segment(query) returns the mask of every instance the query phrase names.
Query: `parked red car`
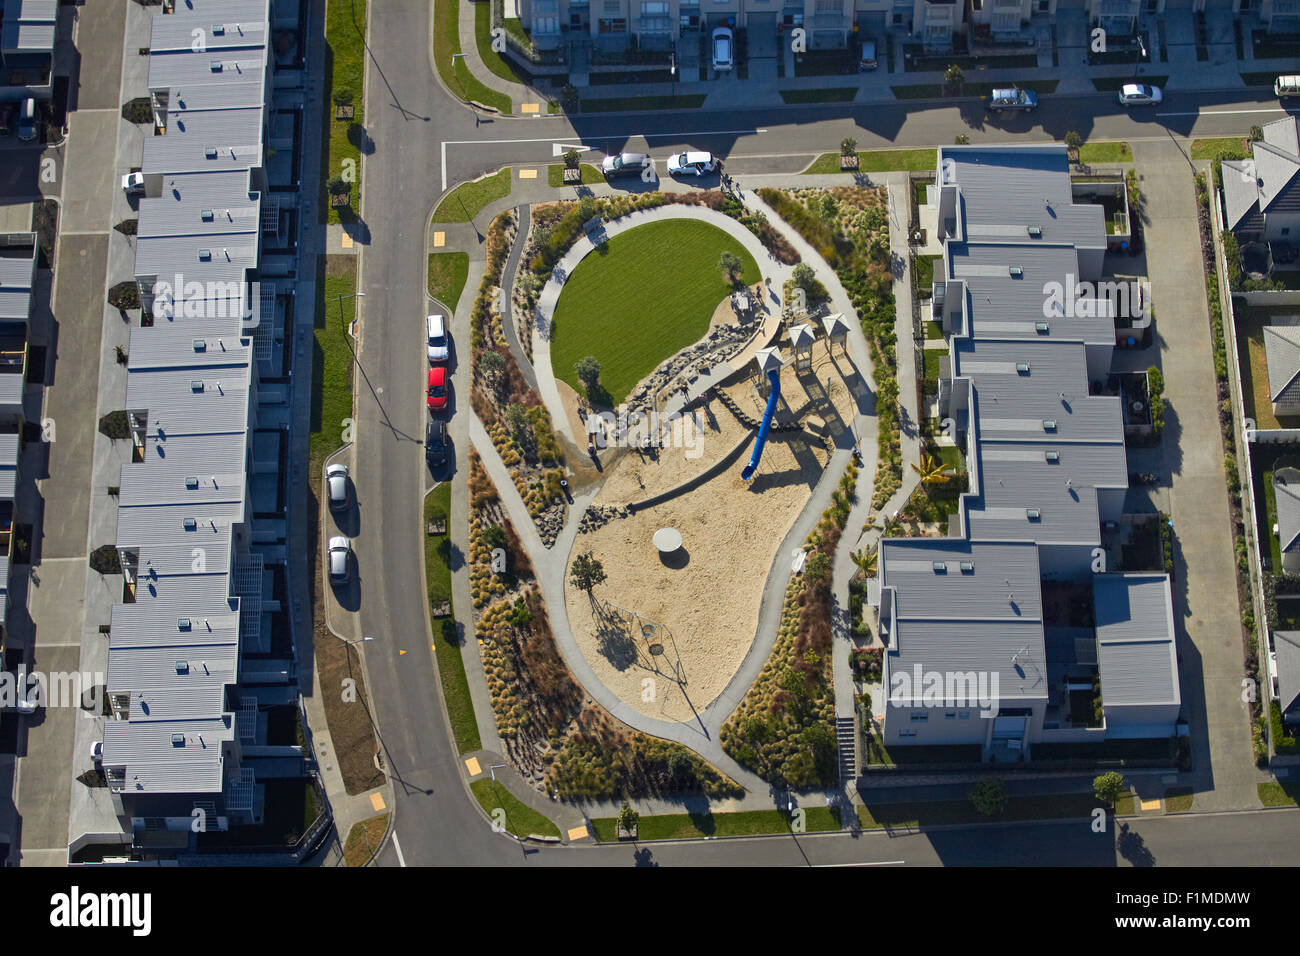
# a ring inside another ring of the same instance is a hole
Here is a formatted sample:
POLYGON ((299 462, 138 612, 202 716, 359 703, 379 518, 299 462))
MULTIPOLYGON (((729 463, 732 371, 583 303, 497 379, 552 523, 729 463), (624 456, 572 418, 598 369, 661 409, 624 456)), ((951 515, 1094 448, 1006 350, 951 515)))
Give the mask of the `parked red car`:
POLYGON ((428 374, 427 405, 432 410, 440 410, 446 408, 448 401, 448 393, 446 379, 446 368, 442 366, 430 367, 428 374))

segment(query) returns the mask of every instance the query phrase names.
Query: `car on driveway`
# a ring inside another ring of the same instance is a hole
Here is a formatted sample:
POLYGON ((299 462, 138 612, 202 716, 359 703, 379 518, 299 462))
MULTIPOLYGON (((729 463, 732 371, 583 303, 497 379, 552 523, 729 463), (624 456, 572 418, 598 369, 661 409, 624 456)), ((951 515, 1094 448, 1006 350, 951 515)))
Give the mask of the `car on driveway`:
POLYGON ((22 101, 17 128, 17 136, 20 141, 29 142, 36 139, 37 134, 36 121, 36 102, 32 97, 22 101))
POLYGON ((328 570, 330 582, 337 585, 348 583, 351 573, 350 564, 351 548, 349 538, 338 536, 329 539, 328 558, 328 570))
POLYGON ((124 175, 121 180, 121 184, 123 191, 129 195, 141 193, 145 191, 145 184, 143 172, 131 172, 124 175))
POLYGON ((427 343, 427 356, 430 363, 444 362, 448 360, 449 351, 444 316, 437 314, 427 315, 426 327, 427 343))
POLYGON ((435 366, 428 370, 427 405, 430 410, 441 410, 446 408, 448 401, 448 393, 445 367, 435 366))
POLYGON ((607 179, 641 176, 646 169, 652 166, 651 158, 645 154, 624 152, 616 155, 606 156, 602 162, 602 172, 607 179))
POLYGON ((993 90, 988 101, 989 109, 993 111, 1030 111, 1036 108, 1038 104, 1037 94, 1031 91, 1014 88, 1001 88, 993 90))
POLYGON ((336 511, 344 509, 348 503, 348 478, 349 474, 347 466, 342 464, 333 464, 328 467, 326 471, 328 504, 330 509, 336 511))
POLYGON ((730 71, 734 65, 734 42, 732 30, 726 27, 720 27, 713 30, 711 47, 712 51, 712 66, 717 71, 730 71))
POLYGON ((102 740, 96 740, 91 743, 89 752, 92 762, 96 765, 101 764, 103 757, 103 744, 102 740))
POLYGON ((668 172, 672 175, 687 175, 702 176, 706 173, 712 173, 717 169, 718 163, 711 153, 700 151, 686 152, 672 155, 668 158, 667 165, 668 172))
POLYGON ((433 467, 439 467, 445 464, 448 458, 448 444, 446 423, 437 419, 426 422, 426 438, 425 445, 427 462, 433 467))
POLYGON ((1157 105, 1161 103, 1163 98, 1162 91, 1160 87, 1143 84, 1124 84, 1119 92, 1118 97, 1119 104, 1126 107, 1149 105, 1157 105))

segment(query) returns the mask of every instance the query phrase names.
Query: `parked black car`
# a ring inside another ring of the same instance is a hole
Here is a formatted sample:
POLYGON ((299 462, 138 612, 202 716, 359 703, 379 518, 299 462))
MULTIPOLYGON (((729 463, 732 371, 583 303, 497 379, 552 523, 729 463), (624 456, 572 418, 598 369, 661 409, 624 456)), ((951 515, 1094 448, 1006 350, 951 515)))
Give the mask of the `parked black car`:
POLYGON ((647 154, 633 153, 622 153, 606 157, 602 162, 602 171, 607 179, 630 177, 640 177, 646 169, 652 165, 651 159, 647 154))
POLYGON ((439 467, 447 463, 448 451, 448 442, 445 422, 436 419, 426 422, 426 459, 431 467, 439 467))

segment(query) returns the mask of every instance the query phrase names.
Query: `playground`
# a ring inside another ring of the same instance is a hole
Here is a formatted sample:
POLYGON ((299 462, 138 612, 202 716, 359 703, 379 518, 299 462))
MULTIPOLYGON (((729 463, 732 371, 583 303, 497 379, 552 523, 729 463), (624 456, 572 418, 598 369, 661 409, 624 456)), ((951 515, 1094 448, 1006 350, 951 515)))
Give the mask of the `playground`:
POLYGON ((797 370, 786 332, 779 332, 768 361, 781 389, 774 402, 769 376, 759 372, 758 357, 690 405, 691 421, 699 423, 695 446, 627 450, 614 462, 594 503, 597 508, 632 511, 576 538, 573 554, 590 552, 601 561, 607 577, 590 600, 586 593, 569 588, 567 613, 578 646, 602 682, 624 701, 649 716, 687 722, 716 699, 739 668, 755 636, 763 590, 784 537, 804 507, 830 459, 830 447, 853 441, 847 431, 865 387, 843 347, 819 337, 807 351, 807 369, 797 370), (662 553, 655 536, 666 529, 680 533, 681 546, 662 553), (757 462, 754 453, 769 404, 774 407, 757 462))

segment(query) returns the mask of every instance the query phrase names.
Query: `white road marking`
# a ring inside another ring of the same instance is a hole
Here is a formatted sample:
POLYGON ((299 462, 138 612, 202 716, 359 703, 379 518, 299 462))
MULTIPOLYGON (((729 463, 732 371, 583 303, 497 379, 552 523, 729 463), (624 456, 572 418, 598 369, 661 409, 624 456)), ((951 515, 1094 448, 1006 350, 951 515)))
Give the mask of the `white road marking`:
POLYGON ((1227 116, 1272 113, 1281 112, 1285 113, 1290 112, 1281 107, 1245 110, 1192 111, 1188 112, 1161 112, 1156 114, 1157 117, 1196 116, 1206 117, 1223 115, 1227 116))
POLYGON ((900 865, 906 864, 902 859, 895 861, 856 862, 833 864, 813 864, 814 868, 839 868, 900 865))
POLYGON ((400 866, 405 868, 406 866, 396 832, 393 832, 392 840, 400 866))

